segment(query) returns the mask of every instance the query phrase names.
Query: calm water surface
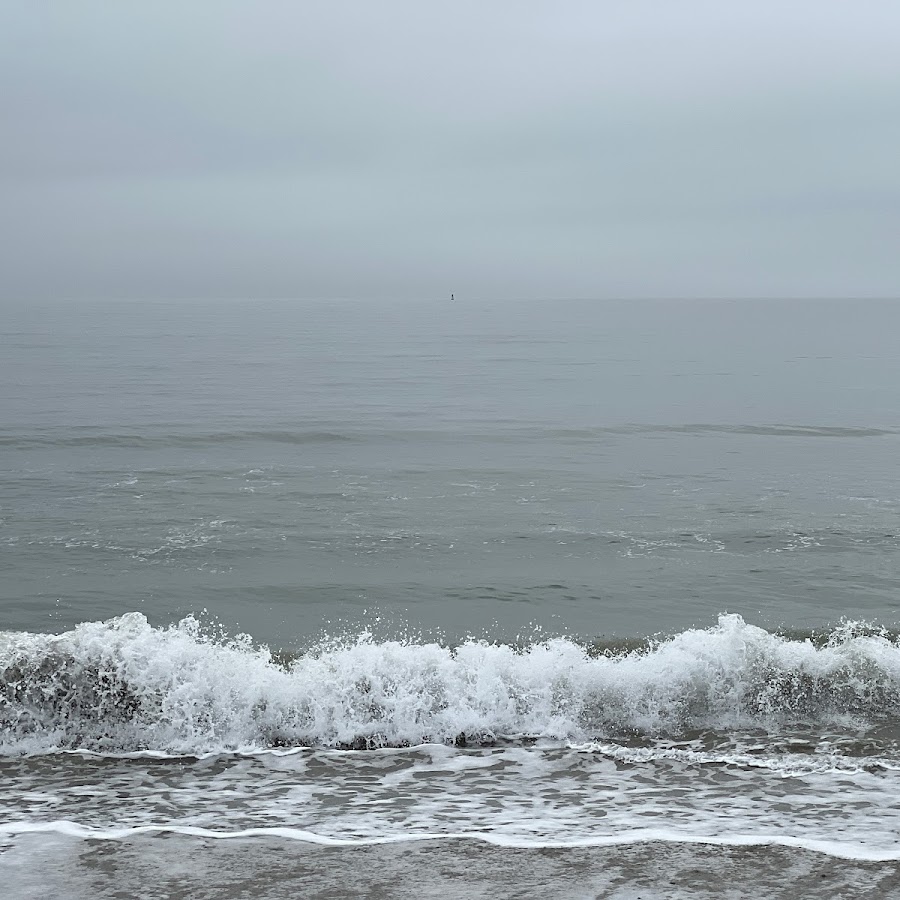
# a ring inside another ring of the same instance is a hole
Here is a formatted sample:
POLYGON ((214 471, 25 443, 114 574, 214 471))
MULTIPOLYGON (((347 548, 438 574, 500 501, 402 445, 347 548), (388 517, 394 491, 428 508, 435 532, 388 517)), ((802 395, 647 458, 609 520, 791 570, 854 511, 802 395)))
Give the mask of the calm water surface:
POLYGON ((770 627, 823 625, 846 616, 895 621, 900 502, 896 462, 900 447, 900 304, 847 302, 300 303, 288 302, 65 304, 5 308, 0 365, 0 535, 4 627, 29 630, 58 629, 137 610, 159 625, 205 610, 225 626, 281 646, 300 647, 341 623, 389 618, 391 628, 439 629, 450 641, 469 633, 504 639, 535 623, 556 633, 640 635, 711 624, 726 609, 770 627))

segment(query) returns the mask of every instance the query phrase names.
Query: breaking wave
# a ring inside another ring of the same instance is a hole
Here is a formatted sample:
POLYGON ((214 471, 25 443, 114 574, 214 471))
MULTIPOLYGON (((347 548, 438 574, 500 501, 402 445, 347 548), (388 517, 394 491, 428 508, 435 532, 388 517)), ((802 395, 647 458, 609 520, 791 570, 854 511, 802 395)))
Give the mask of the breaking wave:
POLYGON ((287 659, 255 646, 248 636, 222 642, 207 634, 193 617, 166 628, 153 628, 142 614, 132 613, 104 622, 87 622, 62 635, 0 632, 0 754, 41 753, 78 749, 107 753, 149 751, 192 754, 310 746, 361 749, 426 743, 486 744, 501 740, 600 741, 632 736, 673 736, 696 730, 848 725, 863 732, 900 719, 900 642, 865 625, 846 624, 821 640, 781 636, 745 623, 738 615, 723 615, 713 628, 690 630, 640 648, 607 646, 601 653, 563 637, 518 648, 474 639, 452 648, 433 643, 377 642, 367 635, 287 659))

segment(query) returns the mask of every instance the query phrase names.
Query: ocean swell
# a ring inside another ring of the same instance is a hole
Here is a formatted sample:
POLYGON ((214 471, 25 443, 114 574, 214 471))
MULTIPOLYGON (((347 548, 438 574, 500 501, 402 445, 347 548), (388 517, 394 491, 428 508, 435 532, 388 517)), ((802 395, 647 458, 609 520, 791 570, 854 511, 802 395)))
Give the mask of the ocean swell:
POLYGON ((640 649, 608 649, 599 656, 575 641, 559 638, 519 648, 474 639, 452 648, 433 643, 377 642, 367 635, 283 661, 245 637, 224 641, 211 638, 192 617, 166 628, 153 628, 142 614, 132 613, 104 622, 87 622, 62 635, 0 632, 0 754, 39 753, 78 749, 106 752, 154 751, 195 754, 300 746, 360 749, 437 742, 467 744, 536 739, 568 742, 682 734, 693 729, 727 730, 850 723, 860 731, 900 719, 900 645, 889 636, 849 624, 833 632, 824 642, 783 637, 746 623, 737 615, 723 615, 713 628, 689 630, 640 649))

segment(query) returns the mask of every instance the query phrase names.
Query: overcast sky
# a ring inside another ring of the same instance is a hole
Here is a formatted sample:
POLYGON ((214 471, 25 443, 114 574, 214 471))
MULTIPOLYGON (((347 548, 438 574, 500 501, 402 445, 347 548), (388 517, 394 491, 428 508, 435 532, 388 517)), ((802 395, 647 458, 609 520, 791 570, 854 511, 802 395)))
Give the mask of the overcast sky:
POLYGON ((895 0, 657 0, 381 2, 179 0, 175 2, 11 2, 0 4, 0 297, 444 297, 519 297, 900 295, 900 4, 895 0))

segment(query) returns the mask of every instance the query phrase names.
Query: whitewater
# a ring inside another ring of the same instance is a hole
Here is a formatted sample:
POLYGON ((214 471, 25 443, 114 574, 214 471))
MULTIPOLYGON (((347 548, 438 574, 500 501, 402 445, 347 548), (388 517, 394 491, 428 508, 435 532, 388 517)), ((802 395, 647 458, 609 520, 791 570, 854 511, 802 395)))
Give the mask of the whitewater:
POLYGON ((462 746, 538 740, 572 742, 628 737, 678 736, 697 731, 729 733, 760 729, 835 729, 858 737, 900 723, 900 647, 891 636, 851 622, 818 641, 789 639, 747 624, 737 615, 722 616, 714 628, 688 631, 632 651, 594 651, 562 637, 518 648, 474 639, 453 647, 395 641, 376 642, 366 633, 347 643, 276 661, 267 647, 255 647, 247 634, 225 642, 205 635, 194 617, 167 628, 153 628, 139 612, 105 622, 85 623, 61 635, 0 633, 0 754, 45 753, 63 749, 123 753, 150 751, 194 755, 298 746, 361 749, 443 743, 462 746))
POLYGON ((896 806, 884 800, 900 788, 900 760, 895 739, 900 718, 900 646, 892 636, 849 622, 831 634, 799 639, 771 634, 731 614, 709 629, 687 631, 638 649, 591 648, 563 638, 518 647, 471 640, 455 646, 375 641, 368 635, 286 659, 242 636, 229 640, 205 632, 194 618, 160 629, 136 613, 105 622, 86 623, 62 635, 4 633, 0 638, 0 765, 5 783, 0 835, 55 833, 73 838, 118 839, 163 832, 212 839, 270 837, 334 846, 467 838, 510 847, 598 847, 652 841, 800 847, 846 859, 900 860, 895 834, 896 806))

